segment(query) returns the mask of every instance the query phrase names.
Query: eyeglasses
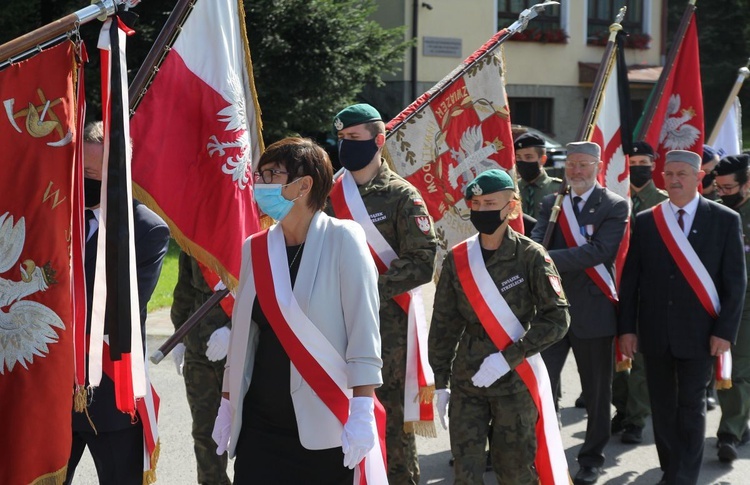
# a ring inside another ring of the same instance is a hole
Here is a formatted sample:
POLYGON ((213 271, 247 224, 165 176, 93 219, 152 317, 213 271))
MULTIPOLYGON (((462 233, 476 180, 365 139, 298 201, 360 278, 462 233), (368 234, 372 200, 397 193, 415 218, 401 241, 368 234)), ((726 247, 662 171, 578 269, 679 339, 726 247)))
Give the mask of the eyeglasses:
POLYGON ((716 185, 717 192, 720 194, 724 194, 727 193, 732 192, 740 186, 739 182, 738 184, 730 185, 716 185))
POLYGON ((584 169, 589 167, 599 162, 591 161, 587 162, 581 161, 577 161, 565 160, 565 169, 584 169))
POLYGON ((255 182, 262 180, 266 184, 272 184, 274 176, 278 175, 289 174, 289 172, 281 170, 275 169, 265 169, 260 171, 256 171, 253 173, 255 182))

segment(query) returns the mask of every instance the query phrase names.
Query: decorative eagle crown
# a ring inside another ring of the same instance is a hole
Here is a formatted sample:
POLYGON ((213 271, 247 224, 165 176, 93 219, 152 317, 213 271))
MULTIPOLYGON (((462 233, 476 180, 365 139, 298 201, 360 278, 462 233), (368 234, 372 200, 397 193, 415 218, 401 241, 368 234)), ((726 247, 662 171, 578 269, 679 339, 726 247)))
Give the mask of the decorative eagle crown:
POLYGON ((42 273, 44 280, 47 285, 57 284, 58 282, 55 277, 57 271, 52 268, 51 264, 52 263, 48 261, 42 268, 42 273))

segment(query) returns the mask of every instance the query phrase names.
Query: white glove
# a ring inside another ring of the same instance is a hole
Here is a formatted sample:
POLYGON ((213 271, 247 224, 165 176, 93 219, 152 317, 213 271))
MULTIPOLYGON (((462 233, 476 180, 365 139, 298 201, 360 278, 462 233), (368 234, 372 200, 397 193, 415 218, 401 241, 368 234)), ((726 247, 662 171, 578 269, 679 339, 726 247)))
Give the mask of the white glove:
POLYGON ((215 362, 223 359, 227 356, 229 345, 231 330, 225 326, 214 331, 208 341, 206 356, 210 361, 215 362))
POLYGON ((438 389, 435 391, 437 402, 437 406, 438 416, 443 429, 448 430, 448 418, 447 413, 450 397, 450 389, 438 389))
POLYGON ((510 371, 510 367, 500 351, 489 355, 485 358, 478 371, 472 378, 473 384, 478 387, 488 387, 510 371))
POLYGON ((370 397, 354 397, 349 400, 350 406, 349 417, 344 427, 342 435, 342 447, 344 454, 344 466, 353 469, 357 466, 369 451, 375 446, 377 435, 374 412, 374 399, 370 397))
POLYGON ((232 416, 231 405, 229 400, 223 397, 222 397, 220 406, 217 415, 211 437, 217 445, 216 454, 221 455, 225 453, 229 443, 231 430, 232 416))
POLYGON ((172 349, 171 353, 178 375, 183 376, 184 357, 186 352, 186 348, 183 343, 179 343, 172 349))

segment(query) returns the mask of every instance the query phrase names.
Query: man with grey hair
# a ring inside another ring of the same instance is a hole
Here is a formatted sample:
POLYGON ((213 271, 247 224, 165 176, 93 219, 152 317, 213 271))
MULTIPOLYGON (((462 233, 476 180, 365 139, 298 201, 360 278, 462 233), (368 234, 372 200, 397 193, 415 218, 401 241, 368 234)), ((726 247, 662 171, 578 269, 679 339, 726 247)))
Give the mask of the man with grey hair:
MULTIPOLYGON (((548 247, 549 255, 559 270, 565 292, 570 302, 571 323, 567 336, 541 353, 548 369, 553 392, 558 393, 562 368, 571 348, 577 363, 588 416, 586 436, 578 455, 580 468, 573 481, 577 484, 594 484, 601 474, 604 461, 603 450, 610 437, 610 407, 614 358, 613 342, 616 331, 616 300, 614 264, 620 244, 625 232, 629 209, 627 201, 597 183, 597 176, 603 165, 600 146, 591 142, 568 143, 564 177, 572 190, 565 197, 558 221, 548 247)), ((543 199, 537 224, 532 233, 532 240, 542 242, 550 217, 555 195, 549 195, 543 199)))
POLYGON ((667 153, 664 168, 664 178, 669 199, 637 215, 621 283, 618 328, 620 348, 625 356, 631 357, 638 351, 644 356, 656 445, 665 484, 696 484, 700 473, 705 439, 706 388, 716 359, 724 354, 736 340, 747 283, 740 217, 735 211, 702 197, 697 190, 704 176, 700 155, 689 151, 675 150, 667 153))

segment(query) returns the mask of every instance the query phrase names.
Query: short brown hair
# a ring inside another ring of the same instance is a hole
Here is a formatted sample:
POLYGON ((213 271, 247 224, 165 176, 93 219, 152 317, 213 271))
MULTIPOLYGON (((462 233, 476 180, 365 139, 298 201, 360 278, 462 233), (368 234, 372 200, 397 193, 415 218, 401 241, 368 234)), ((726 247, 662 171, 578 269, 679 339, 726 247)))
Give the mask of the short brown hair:
POLYGON ((385 129, 385 123, 379 120, 377 121, 368 122, 363 124, 367 131, 375 138, 379 134, 385 134, 386 130, 385 129))
POLYGON ((281 166, 290 174, 286 182, 289 183, 303 176, 311 176, 313 183, 307 206, 316 211, 323 209, 333 184, 333 171, 331 162, 325 150, 308 138, 288 137, 274 143, 266 148, 258 163, 258 169, 270 164, 275 164, 281 166))

